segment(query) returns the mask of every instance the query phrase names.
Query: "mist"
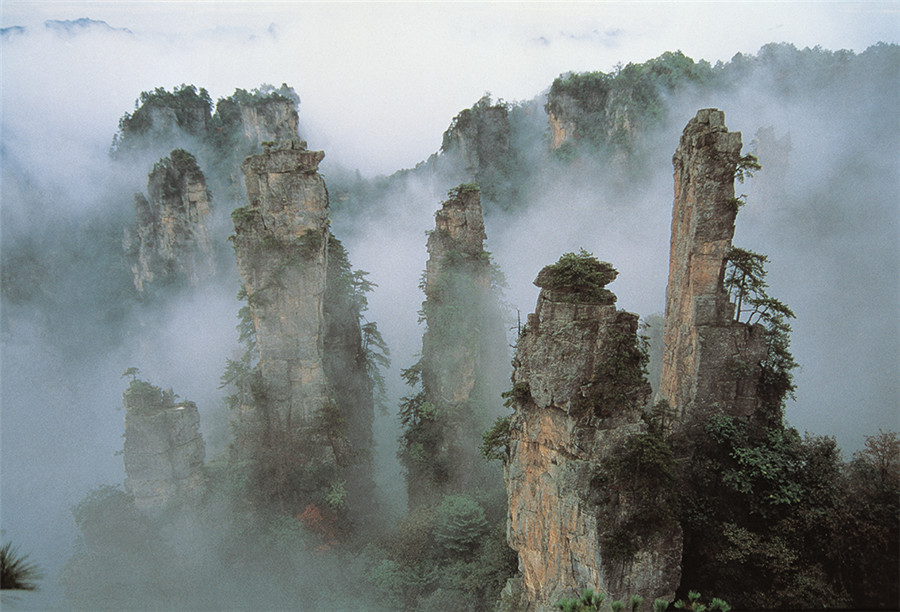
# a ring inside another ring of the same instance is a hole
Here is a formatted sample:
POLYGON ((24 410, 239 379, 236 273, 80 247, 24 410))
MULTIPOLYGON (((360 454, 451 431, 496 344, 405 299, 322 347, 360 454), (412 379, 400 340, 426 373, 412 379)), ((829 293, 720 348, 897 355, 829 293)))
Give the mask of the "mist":
MULTIPOLYGON (((602 5, 468 5, 304 5, 220 3, 139 4, 6 2, 2 8, 2 211, 3 264, 18 271, 14 295, 3 287, 1 379, 3 538, 20 544, 47 573, 40 590, 17 603, 24 608, 65 607, 57 578, 78 536, 70 510, 91 488, 122 483, 123 369, 140 367, 142 377, 198 404, 208 460, 226 450, 230 434, 220 381, 226 358, 237 355, 237 271, 227 268, 212 282, 151 303, 121 302, 114 291, 128 275, 117 230, 131 221, 134 193, 143 191, 155 158, 115 165, 108 152, 120 118, 133 110, 139 92, 186 83, 207 88, 214 101, 240 89, 285 82, 300 94, 300 135, 327 155, 320 169, 329 187, 345 184, 356 171, 364 182, 412 168, 436 152, 453 117, 488 92, 509 102, 536 100, 533 124, 547 126, 542 103, 553 78, 567 71, 603 70, 680 49, 695 60, 727 61, 736 53, 752 54, 771 41, 860 52, 879 41, 896 42, 900 18, 893 3, 747 6, 742 4, 602 5), (47 28, 44 20, 72 20, 86 17, 102 21, 47 28), (83 245, 79 259, 69 259, 65 245, 83 245)), ((720 107, 730 130, 743 132, 745 153, 759 128, 773 128, 777 138, 790 134, 791 155, 778 185, 766 185, 767 166, 738 190, 749 196, 737 219, 736 245, 768 254, 770 292, 794 308, 792 348, 801 368, 796 374, 797 398, 787 406, 787 420, 801 431, 836 437, 846 456, 859 448, 865 435, 899 427, 900 324, 896 323, 900 250, 897 90, 868 83, 818 99, 788 98, 772 92, 778 75, 761 75, 738 91, 704 97, 686 94, 670 99, 667 125, 649 136, 647 173, 626 183, 601 161, 587 158, 563 167, 544 152, 527 162, 539 165, 513 214, 486 207, 487 249, 506 276, 512 344, 516 314, 532 313, 538 290, 532 283, 540 268, 581 247, 616 266, 618 306, 646 317, 664 309, 672 199, 672 155, 685 122, 701 107, 720 107)), ((376 481, 380 505, 388 522, 405 513, 405 486, 396 457, 398 400, 408 392, 399 375, 422 349, 423 325, 417 325, 426 234, 456 177, 413 170, 396 178, 361 210, 347 210, 332 199, 334 234, 346 245, 353 267, 368 271, 377 288, 369 295, 368 319, 377 322, 393 354, 384 413, 376 413, 376 481)), ((225 194, 212 193, 217 224, 227 226, 231 202, 225 194)))

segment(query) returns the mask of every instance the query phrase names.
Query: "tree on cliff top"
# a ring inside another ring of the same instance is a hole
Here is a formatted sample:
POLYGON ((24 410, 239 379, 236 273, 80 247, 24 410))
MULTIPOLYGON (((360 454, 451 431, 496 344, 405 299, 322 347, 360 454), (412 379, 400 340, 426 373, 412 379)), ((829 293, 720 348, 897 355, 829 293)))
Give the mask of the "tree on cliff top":
POLYGON ((542 269, 533 283, 543 289, 558 291, 568 295, 573 302, 614 303, 616 298, 605 286, 616 278, 618 273, 612 265, 606 262, 602 262, 582 248, 578 253, 569 252, 562 255, 557 262, 542 269))

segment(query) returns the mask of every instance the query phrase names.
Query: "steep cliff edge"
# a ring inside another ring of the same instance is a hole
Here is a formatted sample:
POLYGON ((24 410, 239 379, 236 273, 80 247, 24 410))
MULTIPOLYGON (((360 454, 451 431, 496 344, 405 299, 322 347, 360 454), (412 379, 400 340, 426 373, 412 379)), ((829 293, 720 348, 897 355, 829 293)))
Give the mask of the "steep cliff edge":
POLYGON ((760 364, 767 355, 764 326, 735 322, 734 307, 725 288, 726 261, 734 233, 734 223, 740 201, 734 198, 734 182, 741 160, 741 133, 728 131, 724 124, 724 112, 714 109, 702 109, 686 126, 673 159, 675 188, 670 253, 670 264, 664 323, 664 351, 659 399, 668 401, 678 419, 686 423, 696 418, 700 410, 725 413, 734 416, 749 416, 757 406, 757 386, 761 372, 760 364))
POLYGON ((618 274, 610 265, 583 252, 566 254, 559 262, 542 270, 535 283, 542 287, 535 310, 520 338, 515 356, 508 454, 503 466, 509 502, 508 543, 519 553, 519 577, 509 584, 504 603, 512 609, 550 611, 561 598, 580 594, 586 588, 599 589, 618 599, 640 594, 650 604, 654 598, 672 598, 680 578, 681 530, 667 508, 674 482, 669 457, 661 441, 648 435, 640 416, 651 392, 644 378, 646 355, 637 338, 638 315, 615 310, 615 296, 603 287, 618 274))
POLYGON ((502 387, 502 365, 508 358, 504 355, 505 337, 489 254, 484 250, 485 234, 479 190, 475 185, 464 184, 451 191, 450 197, 435 214, 435 228, 428 237, 427 246, 429 256, 422 286, 426 297, 421 313, 428 327, 423 337, 422 359, 403 373, 410 385, 421 383, 421 391, 404 402, 400 415, 405 428, 401 457, 406 468, 410 506, 439 503, 443 494, 465 491, 484 477, 484 463, 479 453, 480 435, 492 416, 491 406, 502 387))
POLYGON ((374 408, 359 318, 365 302, 359 274, 352 273, 345 249, 329 234, 328 195, 324 180, 316 170, 325 153, 307 150, 305 142, 293 139, 266 146, 264 154, 248 157, 243 164, 249 204, 232 212, 235 231, 232 239, 254 339, 255 365, 240 381, 235 443, 237 459, 253 465, 252 481, 264 499, 302 508, 311 504, 323 504, 330 494, 335 509, 345 509, 350 520, 367 517, 374 512, 371 457, 374 408))
POLYGON ((123 402, 126 410, 125 423, 124 464, 127 477, 124 484, 127 492, 133 495, 137 509, 153 514, 158 514, 174 504, 199 503, 205 489, 203 470, 205 447, 199 429, 199 414, 195 404, 189 401, 175 403, 172 391, 164 391, 148 383, 134 379, 123 395, 123 402))
POLYGON ((207 227, 210 210, 210 197, 205 178, 193 155, 181 149, 176 149, 156 163, 148 179, 148 198, 139 193, 135 195, 136 222, 124 232, 123 247, 130 266, 135 287, 141 294, 152 283, 158 286, 196 285, 215 270, 212 246, 207 227))
POLYGON ((233 240, 236 261, 252 316, 259 356, 258 369, 262 381, 256 395, 261 401, 253 410, 262 440, 272 442, 276 436, 289 446, 298 428, 308 427, 326 403, 323 345, 324 322, 323 301, 326 286, 328 197, 323 178, 315 171, 324 155, 321 151, 309 151, 301 141, 286 141, 264 154, 247 158, 241 167, 245 175, 249 205, 232 213, 235 229, 233 240))

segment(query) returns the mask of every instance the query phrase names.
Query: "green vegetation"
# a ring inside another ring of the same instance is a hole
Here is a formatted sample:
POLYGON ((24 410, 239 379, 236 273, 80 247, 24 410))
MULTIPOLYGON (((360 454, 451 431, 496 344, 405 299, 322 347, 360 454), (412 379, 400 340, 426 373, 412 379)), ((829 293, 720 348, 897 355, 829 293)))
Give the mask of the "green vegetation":
POLYGON ((868 437, 865 450, 856 454, 850 464, 843 465, 833 438, 802 437, 794 430, 777 424, 761 430, 747 419, 719 415, 708 420, 683 483, 687 485, 682 494, 682 523, 685 532, 684 581, 718 593, 737 606, 753 608, 890 608, 898 599, 895 575, 900 568, 896 554, 900 541, 900 526, 896 520, 900 509, 900 446, 895 433, 868 437))
POLYGON ((205 89, 183 84, 170 91, 160 87, 148 92, 142 92, 135 102, 135 111, 122 117, 119 122, 119 131, 113 140, 112 153, 120 153, 125 150, 134 150, 139 146, 138 137, 146 135, 154 129, 168 130, 171 126, 164 124, 154 124, 155 118, 165 116, 168 111, 174 116, 175 126, 189 134, 199 135, 205 130, 210 119, 211 98, 205 89))
POLYGON ((542 269, 534 283, 543 289, 558 291, 574 302, 610 304, 615 301, 615 296, 604 287, 616 278, 619 273, 608 263, 597 260, 593 255, 582 248, 578 253, 565 253, 556 263, 542 269))
MULTIPOLYGON (((761 323, 766 329, 767 356, 762 364, 762 372, 757 391, 764 408, 764 413, 779 423, 785 399, 793 394, 795 387, 792 371, 798 366, 790 351, 790 325, 787 321, 795 316, 792 310, 779 300, 768 295, 765 264, 769 261, 766 256, 748 250, 732 247, 726 255, 725 289, 735 307, 734 320, 752 324, 761 323)), ((745 368, 752 364, 743 364, 745 368)), ((742 364, 735 364, 740 369, 742 364)))
POLYGON ((615 322, 607 327, 601 348, 595 360, 593 376, 593 380, 585 395, 584 409, 589 414, 604 418, 629 407, 640 406, 645 402, 647 366, 649 359, 648 346, 645 338, 636 334, 637 321, 629 313, 617 313, 615 322))
POLYGON ((596 592, 587 587, 579 598, 562 598, 555 606, 564 612, 598 612, 606 598, 606 594, 601 592, 596 592))
POLYGON ((152 415, 175 406, 175 400, 176 396, 171 389, 164 390, 149 383, 136 378, 137 368, 128 368, 123 375, 131 375, 132 379, 123 395, 123 401, 127 411, 143 415, 152 415))
POLYGON ((420 506, 401 519, 396 529, 383 537, 367 550, 366 579, 375 595, 376 602, 388 610, 424 610, 436 612, 449 609, 482 612, 493 610, 496 598, 507 580, 515 572, 517 557, 505 542, 505 504, 485 501, 469 495, 448 495, 435 506, 420 506))
POLYGON ((497 418, 492 427, 482 434, 481 456, 488 461, 495 460, 505 461, 508 457, 510 436, 510 416, 502 416, 497 418))
POLYGON ((0 590, 25 590, 32 591, 37 590, 39 581, 43 578, 43 573, 38 564, 30 560, 28 555, 19 552, 18 547, 14 546, 10 541, 0 546, 0 590))

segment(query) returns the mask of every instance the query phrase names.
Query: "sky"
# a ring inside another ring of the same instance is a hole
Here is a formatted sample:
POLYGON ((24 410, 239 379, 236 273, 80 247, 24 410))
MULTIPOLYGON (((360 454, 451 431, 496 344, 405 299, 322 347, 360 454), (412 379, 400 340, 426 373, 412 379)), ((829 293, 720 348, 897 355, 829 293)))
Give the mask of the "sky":
MULTIPOLYGON (((120 116, 132 109, 141 91, 187 83, 207 88, 213 100, 266 83, 291 85, 300 96, 300 132, 312 148, 326 151, 323 173, 337 165, 372 176, 415 166, 440 148, 442 135, 455 115, 487 93, 508 101, 530 100, 548 88, 556 76, 569 71, 612 70, 619 64, 639 62, 679 49, 694 60, 728 61, 737 53, 753 54, 771 41, 861 52, 878 41, 900 43, 900 2, 810 2, 362 3, 121 1, 75 2, 0 0, 0 28, 26 27, 4 31, 0 61, 0 163, 28 169, 32 187, 48 194, 45 214, 74 218, 104 201, 95 188, 108 195, 121 184, 146 184, 146 170, 133 177, 109 176, 108 150, 120 116), (84 18, 106 22, 63 30, 47 28, 44 21, 84 18)), ((222 358, 235 345, 233 287, 225 295, 199 296, 158 316, 166 324, 135 347, 120 347, 99 362, 83 366, 81 385, 52 384, 69 364, 20 341, 4 347, 0 385, 28 388, 47 413, 32 410, 25 429, 9 432, 23 407, 3 405, 3 444, 24 436, 34 456, 58 453, 54 461, 18 480, 3 468, 2 526, 39 556, 72 539, 68 507, 93 486, 121 482, 122 460, 112 454, 121 447, 120 371, 133 364, 204 408, 221 374, 222 358), (19 536, 35 525, 41 525, 43 544, 19 536), (181 350, 187 333, 197 338, 202 351, 181 350), (77 409, 85 411, 61 428, 60 419, 77 409), (201 309, 208 314, 198 328, 194 314, 201 309)), ((621 274, 614 287, 622 307, 646 315, 659 310, 664 294, 669 214, 637 227, 610 212, 594 226, 580 221, 590 210, 592 184, 578 193, 582 207, 548 225, 539 215, 518 220, 518 228, 542 227, 542 244, 513 244, 516 232, 488 226, 489 244, 507 273, 523 316, 533 309, 536 290, 530 283, 539 267, 581 244, 599 252, 605 241, 659 243, 654 259, 641 253, 613 260, 621 274)), ((395 349, 394 372, 411 364, 409 354, 421 345, 421 328, 413 325, 421 298, 416 286, 426 257, 423 231, 431 227, 438 201, 425 190, 417 202, 392 218, 371 220, 367 235, 348 244, 354 265, 369 270, 380 287, 371 297, 372 314, 395 349)), ((851 339, 856 331, 837 307, 827 330, 796 327, 809 354, 851 339)), ((808 275, 793 280, 790 268, 802 269, 797 261, 773 261, 772 282, 817 298, 820 262, 801 262, 808 275)), ((804 426, 834 433, 860 416, 837 413, 805 416, 804 426)), ((30 212, 19 209, 10 189, 1 187, 4 222, 25 227, 30 212)), ((761 222, 737 228, 749 247, 777 226, 761 222)), ((660 207, 671 207, 671 168, 660 170, 660 207)), ((751 112, 725 110, 728 127, 752 125, 751 112)), ((880 310, 856 325, 876 325, 891 315, 880 310)), ((830 359, 830 377, 843 375, 839 360, 830 359)), ((753 209, 741 213, 750 221, 753 209)))
POLYGON ((892 42, 900 38, 900 6, 895 2, 730 2, 452 3, 185 2, 181 1, 39 2, 3 0, 0 18, 1 27, 24 26, 39 30, 45 20, 97 19, 123 31, 95 32, 91 40, 73 35, 63 46, 35 43, 20 54, 7 53, 3 61, 4 113, 37 108, 50 114, 64 98, 67 116, 75 115, 112 126, 142 90, 191 82, 206 87, 214 99, 232 94, 235 87, 252 88, 264 82, 290 84, 301 94, 301 123, 310 144, 369 176, 415 165, 440 147, 440 136, 454 115, 487 92, 507 101, 528 100, 547 88, 555 77, 567 71, 612 70, 617 63, 641 62, 676 48, 695 59, 728 61, 736 52, 753 53, 769 41, 859 51, 878 41, 892 42), (60 95, 42 100, 32 99, 49 91, 60 95))

